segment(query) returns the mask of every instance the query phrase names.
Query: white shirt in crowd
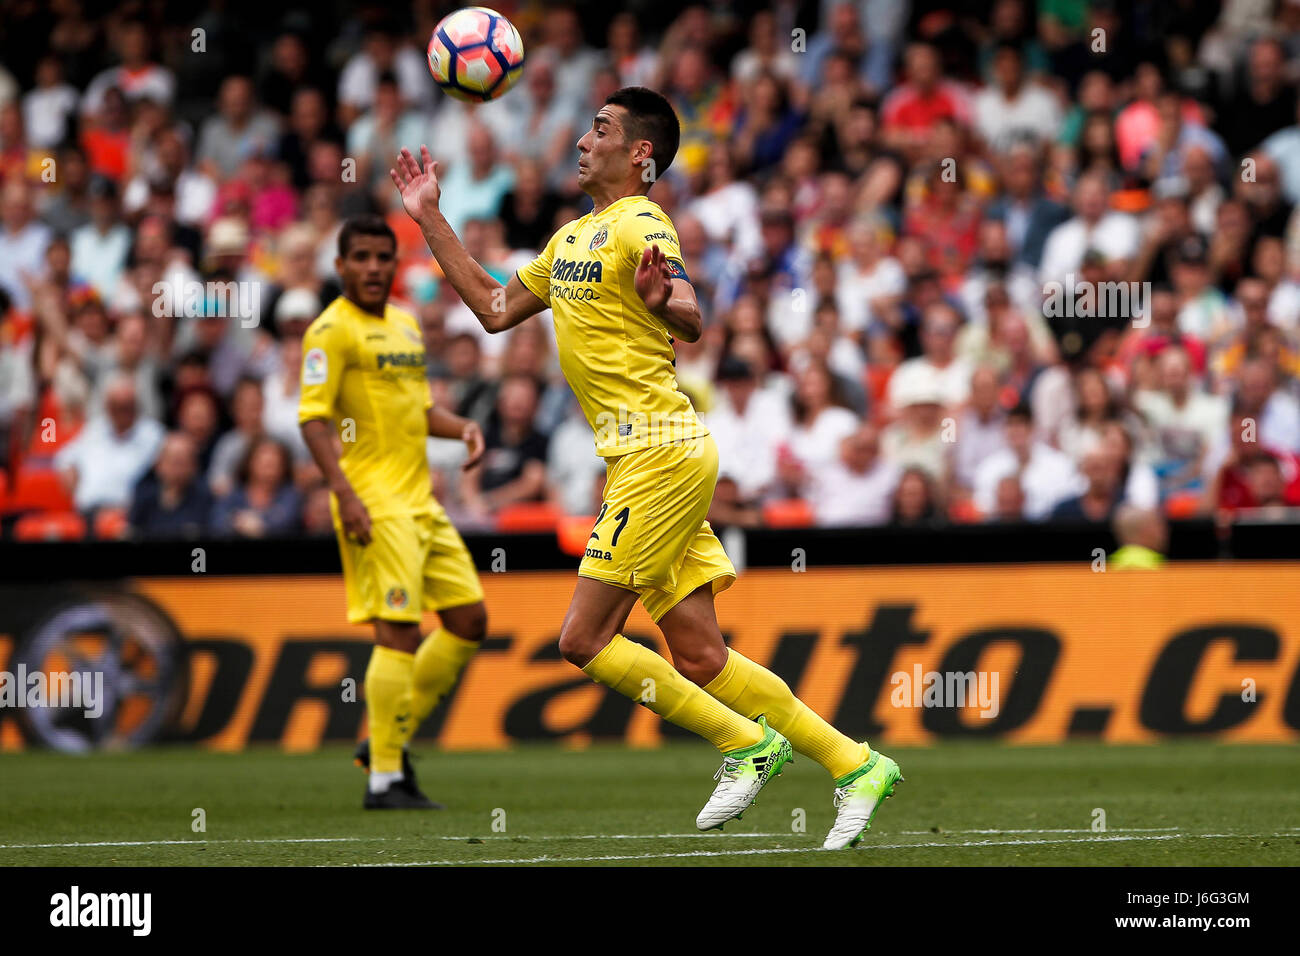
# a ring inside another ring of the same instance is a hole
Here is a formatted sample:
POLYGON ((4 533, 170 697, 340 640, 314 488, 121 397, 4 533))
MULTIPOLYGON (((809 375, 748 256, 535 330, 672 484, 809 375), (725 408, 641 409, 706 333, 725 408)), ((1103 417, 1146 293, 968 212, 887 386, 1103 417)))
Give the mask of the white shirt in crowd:
POLYGON ((760 495, 775 479, 778 448, 790 435, 792 426, 787 398, 770 388, 757 388, 751 396, 742 415, 736 411, 724 389, 719 389, 716 405, 703 419, 718 447, 720 475, 732 478, 736 482, 742 498, 751 499, 760 495))
POLYGON ((900 296, 906 290, 907 278, 899 261, 891 257, 884 257, 877 262, 869 272, 861 273, 855 263, 846 262, 841 265, 836 285, 836 301, 840 314, 842 328, 851 332, 865 329, 874 317, 869 304, 874 299, 890 296, 900 296))
POLYGON ((973 369, 969 361, 962 357, 955 358, 945 366, 940 368, 923 355, 902 362, 890 376, 887 392, 888 405, 895 411, 899 410, 914 397, 921 394, 938 396, 944 406, 957 406, 965 402, 969 396, 970 382, 973 369))
POLYGON ((1055 96, 1042 87, 1032 83, 1024 83, 1012 99, 1008 99, 999 87, 989 86, 977 93, 974 99, 975 126, 978 133, 994 151, 1003 151, 1018 136, 1027 133, 1041 141, 1054 140, 1062 124, 1062 112, 1055 96))
POLYGON ((68 83, 49 87, 33 89, 23 97, 22 106, 25 130, 29 146, 39 149, 50 149, 62 143, 67 133, 67 121, 76 111, 80 97, 78 91, 68 83))
POLYGON ((983 421, 973 409, 967 409, 956 416, 955 442, 951 442, 952 456, 952 471, 958 485, 965 488, 973 488, 977 471, 981 463, 1006 446, 1004 432, 1004 417, 996 413, 987 421, 983 421))
POLYGON ((75 469, 77 474, 74 501, 77 510, 88 511, 102 506, 121 507, 129 505, 135 484, 152 466, 165 435, 163 426, 152 419, 140 417, 124 435, 117 435, 107 418, 101 417, 89 422, 82 433, 55 455, 55 466, 60 470, 75 469))
POLYGON ((821 470, 811 484, 815 491, 813 502, 815 523, 822 526, 882 525, 888 522, 891 516, 893 495, 897 487, 901 472, 897 466, 878 457, 874 464, 864 473, 853 472, 838 461, 821 470))
POLYGON ((822 410, 810 425, 794 425, 786 442, 790 452, 806 471, 811 474, 839 460, 841 442, 859 427, 858 417, 847 409, 835 405, 822 410))
POLYGON ((1077 272, 1087 251, 1094 250, 1101 252, 1107 261, 1128 259, 1136 255, 1140 240, 1140 231, 1137 220, 1129 214, 1109 211, 1091 228, 1083 219, 1076 216, 1053 229, 1046 240, 1040 266, 1040 279, 1043 283, 1065 281, 1068 274, 1077 272))
POLYGON ((1049 516, 1053 508, 1062 501, 1078 494, 1078 474, 1073 461, 1061 452, 1040 441, 1035 441, 1031 447, 1029 461, 1021 471, 1018 459, 1009 447, 996 452, 982 463, 976 470, 973 497, 976 506, 985 516, 996 512, 996 495, 998 482, 1020 471, 1022 489, 1025 499, 1024 513, 1029 520, 1041 520, 1049 516))
POLYGON ((1199 391, 1191 392, 1181 407, 1174 404, 1169 395, 1162 391, 1144 390, 1134 394, 1134 406, 1143 416, 1150 427, 1151 438, 1142 456, 1149 465, 1159 462, 1173 464, 1199 460, 1217 441, 1227 426, 1229 411, 1226 399, 1199 391))

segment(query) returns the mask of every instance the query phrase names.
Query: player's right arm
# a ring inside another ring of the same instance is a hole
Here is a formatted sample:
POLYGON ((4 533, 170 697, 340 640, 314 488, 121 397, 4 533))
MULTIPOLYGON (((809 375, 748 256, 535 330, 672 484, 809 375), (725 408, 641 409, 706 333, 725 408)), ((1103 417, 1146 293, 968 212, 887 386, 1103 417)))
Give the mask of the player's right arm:
POLYGON ((348 360, 351 344, 347 330, 338 319, 323 320, 318 317, 304 334, 299 413, 300 430, 308 449, 324 476, 338 503, 339 517, 346 534, 364 545, 369 543, 371 522, 368 512, 340 467, 341 445, 332 423, 341 379, 348 360))
POLYGON ((421 146, 421 161, 417 162, 408 149, 403 148, 390 174, 402 197, 405 210, 420 227, 425 239, 447 280, 488 333, 504 331, 547 308, 547 303, 532 292, 515 275, 504 287, 489 275, 467 252, 439 208, 440 188, 436 174, 436 166, 426 146, 421 146))

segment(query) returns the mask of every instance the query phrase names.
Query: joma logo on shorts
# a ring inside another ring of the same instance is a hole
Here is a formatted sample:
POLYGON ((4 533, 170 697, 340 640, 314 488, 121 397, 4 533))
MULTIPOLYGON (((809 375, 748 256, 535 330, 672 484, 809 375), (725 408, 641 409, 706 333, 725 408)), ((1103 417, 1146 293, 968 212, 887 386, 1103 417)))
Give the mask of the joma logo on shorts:
POLYGON ((588 547, 585 552, 586 557, 609 561, 612 560, 612 552, 608 551, 601 551, 600 549, 588 547))

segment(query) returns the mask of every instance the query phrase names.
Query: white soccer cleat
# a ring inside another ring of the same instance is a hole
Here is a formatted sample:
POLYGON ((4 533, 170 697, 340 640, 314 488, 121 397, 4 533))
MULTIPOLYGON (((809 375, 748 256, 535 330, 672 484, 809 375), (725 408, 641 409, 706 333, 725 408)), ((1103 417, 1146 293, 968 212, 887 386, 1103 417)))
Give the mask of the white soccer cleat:
POLYGON ((697 827, 703 831, 721 827, 732 819, 738 819, 754 802, 759 792, 769 779, 780 774, 782 767, 792 758, 792 750, 788 740, 767 726, 764 718, 760 716, 758 722, 765 732, 764 739, 751 747, 725 754, 722 765, 713 777, 720 782, 697 817, 697 827))
POLYGON ((836 819, 823 844, 823 849, 840 849, 857 844, 868 829, 881 803, 893 794, 895 785, 903 780, 898 764, 883 754, 873 753, 871 759, 862 767, 837 781, 834 802, 837 812, 836 819))

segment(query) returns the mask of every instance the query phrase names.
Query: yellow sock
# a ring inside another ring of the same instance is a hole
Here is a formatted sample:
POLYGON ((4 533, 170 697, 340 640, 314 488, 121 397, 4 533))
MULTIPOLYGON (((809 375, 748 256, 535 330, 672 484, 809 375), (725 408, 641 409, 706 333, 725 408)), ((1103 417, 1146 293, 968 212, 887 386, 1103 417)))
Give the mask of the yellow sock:
POLYGON ((414 655, 376 644, 373 650, 365 676, 365 692, 369 722, 371 771, 384 773, 400 771, 402 749, 414 731, 415 723, 412 713, 412 674, 414 667, 414 655))
POLYGON ((697 734, 725 753, 754 745, 763 739, 763 732, 755 722, 722 705, 676 671, 670 663, 653 651, 616 634, 609 644, 582 669, 593 679, 646 706, 662 718, 697 734))
POLYGON ((464 667, 480 646, 479 642, 465 640, 453 634, 445 628, 439 627, 422 641, 414 656, 412 707, 414 727, 418 727, 450 690, 464 667))
POLYGON ((789 739, 793 748, 822 765, 837 779, 856 769, 870 759, 871 750, 867 744, 854 741, 837 730, 796 697, 781 678, 730 648, 728 660, 720 674, 703 689, 739 713, 751 718, 763 715, 770 726, 789 739))

